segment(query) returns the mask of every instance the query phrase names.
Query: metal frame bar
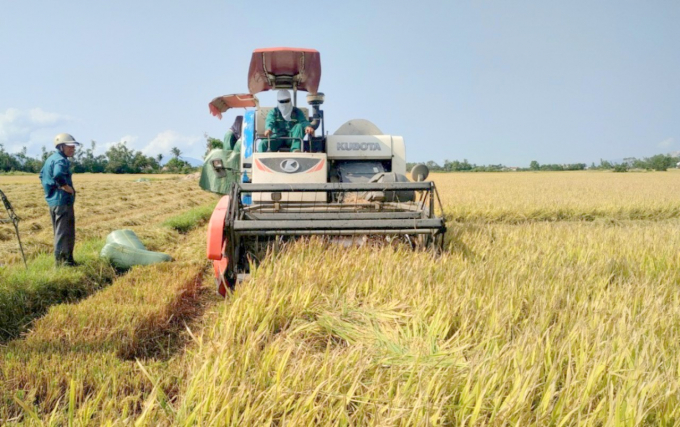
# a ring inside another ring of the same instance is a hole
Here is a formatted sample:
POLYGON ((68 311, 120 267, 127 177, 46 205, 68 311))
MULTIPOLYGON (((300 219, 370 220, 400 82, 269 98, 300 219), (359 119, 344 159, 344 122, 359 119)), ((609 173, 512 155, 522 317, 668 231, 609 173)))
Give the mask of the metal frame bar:
POLYGON ((407 219, 403 220, 395 219, 368 219, 338 220, 332 223, 326 221, 302 219, 298 220, 237 220, 233 222, 233 227, 236 232, 255 230, 353 230, 380 229, 406 229, 410 230, 425 229, 441 229, 443 226, 443 221, 437 217, 432 219, 407 219))
POLYGON ((266 184, 236 183, 240 191, 249 193, 258 192, 319 192, 323 191, 330 192, 350 192, 373 191, 430 191, 435 188, 432 182, 427 181, 423 182, 383 183, 319 183, 312 184, 306 183, 302 184, 266 184))
MULTIPOLYGON (((418 219, 422 218, 422 213, 417 211, 401 212, 402 211, 395 212, 391 211, 385 212, 360 212, 351 211, 347 212, 304 212, 304 219, 311 220, 340 220, 363 219, 418 219)), ((292 213, 280 213, 268 212, 262 213, 259 212, 255 213, 246 213, 246 218, 249 220, 261 221, 259 220, 291 220, 300 219, 302 212, 292 213)))
POLYGON ((390 202, 376 203, 365 202, 363 203, 334 203, 304 202, 282 202, 278 203, 277 202, 261 202, 248 206, 243 206, 243 211, 247 213, 282 212, 302 213, 323 212, 352 212, 356 213, 367 212, 423 212, 424 206, 420 204, 390 202), (378 204, 378 209, 375 208, 378 204))
POLYGON ((251 230, 238 232, 239 235, 246 236, 279 236, 283 235, 290 236, 349 236, 380 235, 409 235, 430 234, 435 235, 441 232, 430 229, 362 229, 360 230, 251 230))
POLYGON ((239 207, 239 214, 232 217, 228 224, 235 238, 247 236, 263 237, 286 236, 314 236, 409 235, 442 235, 446 230, 445 219, 434 216, 436 188, 432 181, 419 182, 375 183, 330 183, 268 184, 236 183, 232 190, 233 200, 239 207), (356 193, 365 191, 419 191, 421 195, 413 202, 389 202, 333 203, 307 202, 264 202, 248 206, 240 205, 240 193, 277 192, 294 193, 299 192, 356 193))

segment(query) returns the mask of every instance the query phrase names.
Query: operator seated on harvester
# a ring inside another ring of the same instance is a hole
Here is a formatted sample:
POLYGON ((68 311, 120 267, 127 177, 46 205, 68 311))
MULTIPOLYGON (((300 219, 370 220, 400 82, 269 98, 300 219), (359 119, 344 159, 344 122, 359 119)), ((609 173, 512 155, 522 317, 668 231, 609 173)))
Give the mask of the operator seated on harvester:
POLYGON ((274 151, 278 151, 283 147, 290 146, 290 152, 300 151, 302 141, 304 134, 313 135, 314 129, 303 112, 292 105, 290 92, 287 90, 279 90, 277 96, 278 103, 277 107, 270 110, 266 118, 265 127, 264 138, 259 140, 258 147, 258 152, 274 151))

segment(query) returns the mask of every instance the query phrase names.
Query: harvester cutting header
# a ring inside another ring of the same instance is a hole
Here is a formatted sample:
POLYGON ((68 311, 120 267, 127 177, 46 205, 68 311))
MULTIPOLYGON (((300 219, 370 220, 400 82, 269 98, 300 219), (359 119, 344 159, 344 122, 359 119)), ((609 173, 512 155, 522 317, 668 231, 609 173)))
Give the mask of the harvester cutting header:
POLYGON ((268 245, 300 236, 323 235, 344 242, 373 240, 402 241, 416 248, 441 249, 446 228, 443 217, 434 213, 442 207, 434 183, 425 180, 429 172, 423 164, 412 170, 413 183, 406 176, 405 147, 403 137, 383 134, 371 121, 360 119, 347 121, 331 135, 326 134, 322 106, 325 94, 318 92, 321 75, 320 53, 313 49, 271 48, 254 50, 247 78, 249 93, 220 96, 209 102, 210 113, 219 118, 230 108, 246 108, 236 146, 211 152, 206 159, 201 185, 206 190, 224 194, 211 217, 208 233, 207 254, 213 262, 218 290, 223 295, 235 285, 239 274, 248 272, 250 262, 257 262, 267 250, 268 245), (270 90, 278 90, 277 107, 261 107, 256 94, 270 90), (311 109, 298 107, 299 91, 307 92, 306 100, 311 109))

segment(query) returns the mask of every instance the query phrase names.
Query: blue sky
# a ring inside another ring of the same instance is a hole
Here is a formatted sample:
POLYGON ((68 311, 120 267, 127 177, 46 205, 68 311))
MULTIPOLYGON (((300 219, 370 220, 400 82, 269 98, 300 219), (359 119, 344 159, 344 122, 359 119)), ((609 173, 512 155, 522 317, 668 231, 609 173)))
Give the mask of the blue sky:
MULTIPOLYGON (((214 96, 247 91, 247 74, 251 51, 263 47, 288 46, 319 49, 323 68, 320 90, 326 94, 326 129, 332 132, 348 119, 363 118, 373 121, 384 133, 405 136, 408 161, 467 159, 478 164, 501 163, 512 166, 527 166, 532 159, 544 163, 573 163, 646 156, 680 150, 680 1, 465 2, 417 1, 270 2, 196 1, 0 1, 0 143, 13 153, 25 145, 32 155, 49 146, 55 134, 67 131, 86 144, 95 139, 100 150, 122 140, 140 151, 167 156, 175 145, 187 156, 200 158, 204 151, 204 134, 222 137, 236 113, 227 114, 221 122, 209 114, 207 104, 214 96)), ((274 97, 269 92, 260 96, 262 105, 272 104, 274 97)))

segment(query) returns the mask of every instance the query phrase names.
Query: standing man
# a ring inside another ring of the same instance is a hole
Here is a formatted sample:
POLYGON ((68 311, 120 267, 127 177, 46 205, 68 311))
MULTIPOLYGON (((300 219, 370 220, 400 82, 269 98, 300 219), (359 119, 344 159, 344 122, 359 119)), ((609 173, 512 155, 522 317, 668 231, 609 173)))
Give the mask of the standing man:
POLYGON ((54 142, 56 150, 45 162, 40 173, 40 178, 49 208, 54 231, 54 252, 56 264, 72 266, 76 265, 73 255, 75 240, 75 224, 74 205, 76 192, 73 187, 69 158, 73 156, 79 143, 70 134, 62 133, 55 137, 54 142))

